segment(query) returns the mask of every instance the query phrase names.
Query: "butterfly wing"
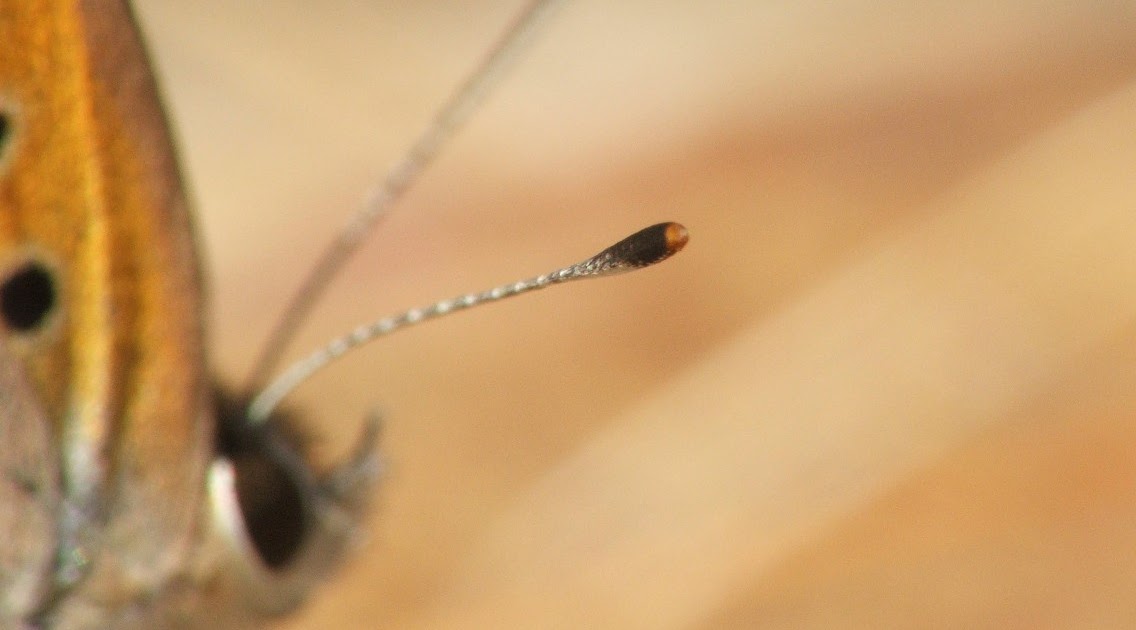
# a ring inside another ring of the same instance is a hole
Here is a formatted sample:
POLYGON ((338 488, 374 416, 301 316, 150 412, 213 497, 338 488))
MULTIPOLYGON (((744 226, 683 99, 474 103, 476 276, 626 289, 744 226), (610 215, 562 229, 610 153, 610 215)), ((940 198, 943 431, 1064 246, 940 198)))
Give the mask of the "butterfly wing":
POLYGON ((0 523, 20 523, 18 535, 0 543, 0 621, 58 628, 230 627, 247 625, 294 608, 350 545, 374 483, 374 427, 365 433, 353 458, 326 476, 314 473, 276 418, 246 433, 242 404, 230 411, 209 385, 204 360, 199 273, 189 216, 156 87, 128 7, 119 0, 0 0, 0 209, 0 370, 0 403, 0 435, 20 434, 0 447, 0 464, 5 465, 0 523), (275 504, 240 491, 265 489, 250 480, 268 469, 275 494, 296 507, 283 519, 275 504), (235 431, 242 439, 215 451, 235 431), (215 431, 219 407, 225 431, 215 431))
MULTIPOLYGON (((199 279, 190 222, 164 118, 146 57, 123 2, 2 0, 0 10, 0 104, 6 131, 0 166, 0 270, 8 288, 30 271, 46 277, 48 300, 33 327, 5 320, 9 368, 26 374, 28 386, 43 413, 37 416, 21 389, 7 390, 21 405, 5 408, 3 432, 13 433, 45 421, 22 446, 5 442, 7 460, 44 455, 43 435, 52 443, 51 465, 34 476, 54 479, 57 489, 25 502, 4 502, 5 519, 29 512, 55 511, 42 539, 3 542, 32 550, 53 541, 51 588, 38 605, 58 625, 98 625, 182 576, 200 524, 212 435, 203 357, 199 279)), ((17 582, 41 583, 42 576, 27 577, 31 566, 43 566, 26 558, 3 568, 17 582)))
POLYGON ((33 614, 38 604, 49 591, 57 541, 54 530, 54 522, 60 506, 57 463, 46 416, 24 375, 22 365, 0 344, 0 472, 0 531, 5 532, 5 542, 0 547, 0 627, 12 627, 17 620, 33 614))

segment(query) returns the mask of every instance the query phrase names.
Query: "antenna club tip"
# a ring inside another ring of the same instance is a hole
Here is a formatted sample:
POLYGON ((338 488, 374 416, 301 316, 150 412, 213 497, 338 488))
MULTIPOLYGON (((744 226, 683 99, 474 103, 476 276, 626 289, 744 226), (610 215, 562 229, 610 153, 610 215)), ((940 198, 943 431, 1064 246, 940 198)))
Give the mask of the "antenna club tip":
POLYGON ((637 269, 653 265, 670 257, 682 249, 689 240, 688 230, 682 225, 674 222, 663 222, 643 229, 617 243, 604 252, 619 261, 622 270, 637 269))
POLYGON ((689 240, 689 232, 685 226, 676 222, 669 222, 664 224, 664 237, 668 254, 672 255, 682 250, 689 240))

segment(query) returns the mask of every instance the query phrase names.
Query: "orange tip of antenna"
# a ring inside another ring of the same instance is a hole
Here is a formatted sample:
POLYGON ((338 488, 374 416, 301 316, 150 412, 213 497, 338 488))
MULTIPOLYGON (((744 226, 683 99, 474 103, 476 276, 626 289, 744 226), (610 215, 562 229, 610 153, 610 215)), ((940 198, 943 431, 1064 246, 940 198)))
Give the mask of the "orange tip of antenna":
POLYGON ((680 251, 687 243, 689 239, 689 234, 687 228, 681 224, 675 222, 665 223, 665 240, 668 253, 672 255, 680 251))

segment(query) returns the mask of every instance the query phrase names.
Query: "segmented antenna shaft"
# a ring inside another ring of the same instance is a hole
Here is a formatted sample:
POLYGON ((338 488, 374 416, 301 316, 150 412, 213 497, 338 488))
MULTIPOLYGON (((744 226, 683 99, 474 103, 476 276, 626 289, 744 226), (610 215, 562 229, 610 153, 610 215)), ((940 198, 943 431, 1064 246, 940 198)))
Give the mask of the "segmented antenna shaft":
POLYGON ((314 373, 354 348, 400 329, 451 313, 573 280, 613 275, 646 267, 662 261, 681 250, 688 240, 687 230, 678 223, 660 223, 637 232, 584 261, 533 278, 499 286, 479 293, 472 293, 437 302, 429 306, 417 308, 358 327, 350 333, 332 341, 323 348, 294 364, 255 397, 249 408, 249 422, 255 424, 265 421, 281 400, 314 373))

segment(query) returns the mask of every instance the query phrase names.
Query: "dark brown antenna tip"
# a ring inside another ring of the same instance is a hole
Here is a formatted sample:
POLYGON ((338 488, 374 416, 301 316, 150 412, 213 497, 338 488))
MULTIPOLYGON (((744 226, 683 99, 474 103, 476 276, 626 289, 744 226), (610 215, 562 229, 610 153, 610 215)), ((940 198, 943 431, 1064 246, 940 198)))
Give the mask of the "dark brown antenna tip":
POLYGON ((560 273, 559 281, 579 278, 611 275, 636 270, 653 265, 670 257, 682 249, 690 238, 684 225, 672 222, 664 222, 645 228, 623 239, 592 257, 573 266, 560 273))
POLYGON ((616 258, 623 261, 632 268, 646 267, 662 261, 678 252, 685 246, 689 239, 688 231, 683 225, 673 222, 664 222, 645 228, 620 241, 608 249, 616 258))

